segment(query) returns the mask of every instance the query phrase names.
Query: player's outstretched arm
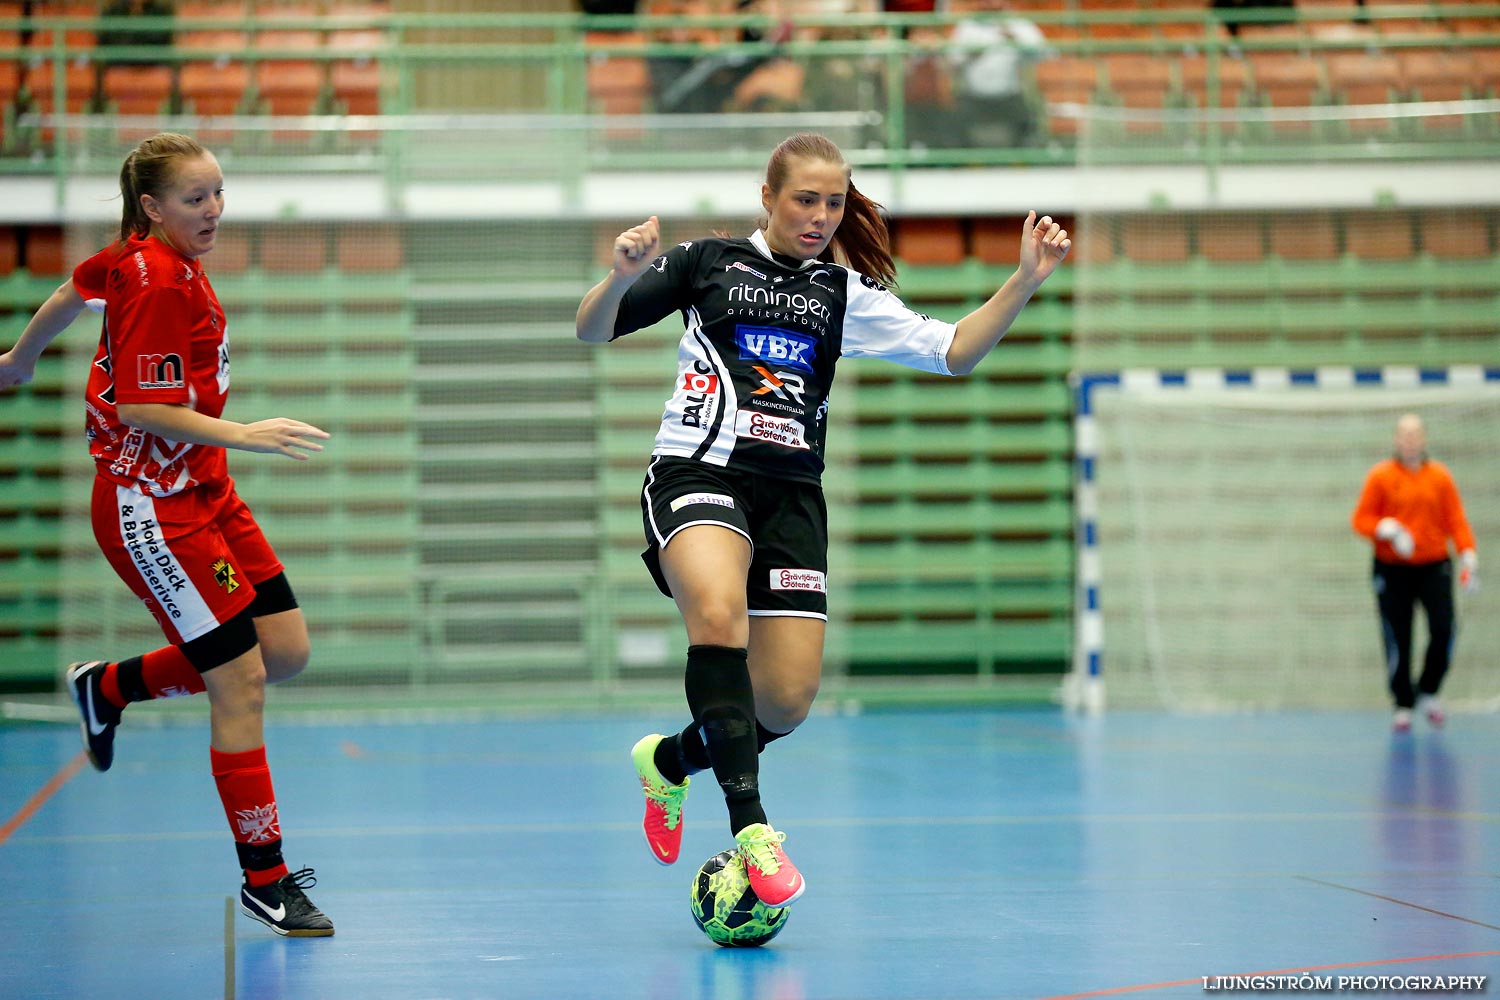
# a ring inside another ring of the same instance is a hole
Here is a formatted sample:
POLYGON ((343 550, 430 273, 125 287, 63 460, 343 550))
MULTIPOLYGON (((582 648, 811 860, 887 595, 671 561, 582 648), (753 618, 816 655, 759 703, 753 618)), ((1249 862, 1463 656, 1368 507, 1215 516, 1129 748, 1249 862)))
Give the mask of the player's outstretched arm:
POLYGON ((324 447, 317 442, 330 438, 328 433, 312 425, 289 418, 272 418, 247 424, 212 417, 182 405, 122 403, 118 407, 119 418, 125 423, 172 441, 222 447, 258 453, 280 454, 303 462, 310 457, 306 452, 320 452, 324 447))
POLYGON ((608 342, 612 337, 619 304, 627 290, 659 254, 660 236, 659 219, 653 216, 641 224, 619 234, 613 243, 611 272, 585 295, 578 310, 576 320, 576 334, 579 340, 594 343, 608 342))
POLYGON ((946 358, 948 370, 956 375, 967 375, 991 351, 1009 329, 1029 299, 1066 256, 1072 244, 1066 230, 1048 216, 1037 217, 1035 211, 1030 211, 1023 226, 1020 259, 1017 269, 999 290, 984 304, 958 322, 955 335, 946 358))
POLYGON ((70 279, 57 288, 35 313, 13 348, 0 355, 0 389, 6 389, 29 383, 34 376, 36 363, 49 344, 70 325, 85 308, 85 303, 75 290, 70 279))

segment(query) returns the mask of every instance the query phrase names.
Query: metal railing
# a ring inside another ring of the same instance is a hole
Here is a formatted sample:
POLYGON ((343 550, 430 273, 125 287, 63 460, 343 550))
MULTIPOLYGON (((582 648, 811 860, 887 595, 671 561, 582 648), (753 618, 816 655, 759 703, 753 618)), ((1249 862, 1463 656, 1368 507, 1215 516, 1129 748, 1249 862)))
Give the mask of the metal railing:
MULTIPOLYGON (((239 168, 305 172, 382 171, 394 190, 410 177, 435 172, 483 178, 487 168, 514 175, 552 177, 670 166, 684 170, 758 167, 770 142, 796 128, 830 129, 855 163, 899 171, 930 166, 1072 165, 1077 151, 1074 137, 1040 128, 1032 141, 996 146, 932 134, 942 99, 920 94, 923 74, 944 88, 952 59, 982 46, 949 39, 956 15, 799 16, 783 25, 761 16, 593 17, 567 14, 375 14, 316 18, 0 18, 0 32, 15 30, 24 43, 0 54, 24 67, 51 64, 48 99, 20 91, 0 146, 0 174, 53 174, 60 183, 81 172, 109 172, 133 137, 161 126, 222 134, 239 168), (657 113, 654 90, 626 113, 602 113, 598 85, 614 71, 706 59, 741 65, 783 64, 802 74, 803 90, 767 111, 743 106, 707 116, 657 113), (69 83, 68 66, 91 66, 97 77, 121 62, 151 62, 177 70, 194 63, 248 64, 251 88, 234 116, 201 116, 182 106, 178 90, 161 116, 118 116, 93 95, 83 107, 69 83), (325 81, 317 115, 265 116, 254 102, 255 66, 289 60, 326 67, 356 61, 381 67, 379 116, 343 115, 325 81), (232 52, 204 45, 215 31, 235 37, 298 30, 367 33, 352 43, 305 49, 251 45, 232 52), (170 29, 188 46, 69 45, 68 30, 148 36, 170 29), (52 32, 47 47, 23 44, 38 32, 52 32)), ((1022 87, 1029 112, 1040 120, 1066 115, 1038 86, 1033 67, 1043 58, 1142 53, 1173 63, 1202 55, 1206 60, 1205 100, 1213 112, 1224 61, 1275 49, 1317 54, 1371 47, 1391 50, 1438 45, 1500 59, 1500 31, 1434 36, 1419 31, 1373 32, 1370 25, 1411 22, 1411 6, 1232 12, 1161 10, 1026 13, 1048 38, 1043 51, 1031 53, 1022 87), (1291 16, 1300 32, 1253 35, 1254 27, 1286 22, 1291 16), (1127 25, 1145 26, 1129 37, 1093 37, 1127 25), (1157 29, 1168 24, 1200 29, 1166 36, 1157 29), (1318 29, 1343 24, 1350 33, 1332 36, 1318 29)), ((1470 129, 1449 135, 1393 136, 1377 154, 1398 158, 1492 158, 1500 148, 1495 129, 1470 129)), ((1500 4, 1447 4, 1423 8, 1433 26, 1454 18, 1500 18, 1500 4)), ((1204 157, 1233 158, 1246 148, 1216 143, 1204 157)), ((1367 134, 1347 156, 1367 162, 1372 154, 1367 134)), ((1270 157, 1296 159, 1300 148, 1272 146, 1270 157)), ((1106 105, 1113 99, 1107 82, 1093 96, 1106 105)))

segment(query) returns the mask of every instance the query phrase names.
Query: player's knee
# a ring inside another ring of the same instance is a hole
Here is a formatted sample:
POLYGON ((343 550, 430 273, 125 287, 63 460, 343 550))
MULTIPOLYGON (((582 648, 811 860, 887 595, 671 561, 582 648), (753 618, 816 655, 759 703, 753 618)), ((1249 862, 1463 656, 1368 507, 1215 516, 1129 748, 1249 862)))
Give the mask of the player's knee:
POLYGON ((264 702, 266 669, 258 648, 259 638, 251 614, 246 610, 207 633, 181 644, 182 653, 204 676, 211 700, 222 710, 241 712, 259 711, 264 702))
POLYGON ((815 676, 810 678, 783 682, 770 691, 758 692, 758 719, 768 729, 778 733, 789 732, 805 722, 819 689, 819 679, 815 676))
POLYGON ((748 621, 744 610, 730 602, 706 601, 697 604, 684 614, 690 644, 732 647, 742 647, 746 645, 748 634, 748 621))
POLYGON ((273 643, 262 642, 261 646, 267 684, 275 684, 288 680, 297 676, 305 669, 310 661, 311 649, 309 639, 304 635, 287 638, 279 638, 273 643))
POLYGON ((263 711, 267 676, 264 664, 261 657, 247 654, 216 667, 211 674, 212 682, 209 686, 210 697, 217 710, 235 715, 258 715, 263 711))

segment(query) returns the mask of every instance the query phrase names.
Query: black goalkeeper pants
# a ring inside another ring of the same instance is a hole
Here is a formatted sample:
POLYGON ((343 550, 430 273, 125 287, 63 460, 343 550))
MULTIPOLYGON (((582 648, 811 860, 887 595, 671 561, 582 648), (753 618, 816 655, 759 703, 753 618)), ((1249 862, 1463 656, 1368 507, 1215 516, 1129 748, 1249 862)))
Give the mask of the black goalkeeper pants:
POLYGON ((1377 600, 1386 657, 1389 687, 1397 708, 1413 708, 1418 694, 1436 695, 1449 666, 1456 632, 1451 561, 1445 560, 1415 565, 1374 562, 1372 581, 1377 600), (1414 609, 1419 602, 1426 615, 1429 637, 1421 675, 1414 690, 1411 675, 1411 652, 1414 609))

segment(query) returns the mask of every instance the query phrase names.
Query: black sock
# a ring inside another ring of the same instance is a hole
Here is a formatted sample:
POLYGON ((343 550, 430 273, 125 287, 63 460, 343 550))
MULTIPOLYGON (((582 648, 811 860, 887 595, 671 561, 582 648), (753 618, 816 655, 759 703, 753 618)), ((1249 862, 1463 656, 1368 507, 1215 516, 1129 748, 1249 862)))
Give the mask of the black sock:
POLYGON ((240 868, 245 871, 263 871, 283 865, 284 861, 281 849, 281 838, 264 844, 254 845, 235 842, 240 868))
POLYGON ((725 797, 732 832, 737 833, 747 825, 766 822, 758 786, 758 756, 753 689, 750 681, 746 649, 695 644, 689 648, 685 682, 688 704, 696 723, 701 727, 708 758, 725 797))
POLYGON ((145 684, 143 676, 143 657, 137 656, 117 662, 116 680, 121 696, 127 704, 151 700, 151 695, 145 684))
POLYGON ((681 784, 688 776, 708 769, 711 765, 699 726, 695 721, 679 734, 663 738, 656 748, 653 759, 658 771, 664 779, 673 784, 681 784))
POLYGON ((778 733, 769 730, 757 720, 756 724, 758 747, 758 753, 764 752, 767 745, 774 741, 790 735, 790 731, 786 733, 778 733))

